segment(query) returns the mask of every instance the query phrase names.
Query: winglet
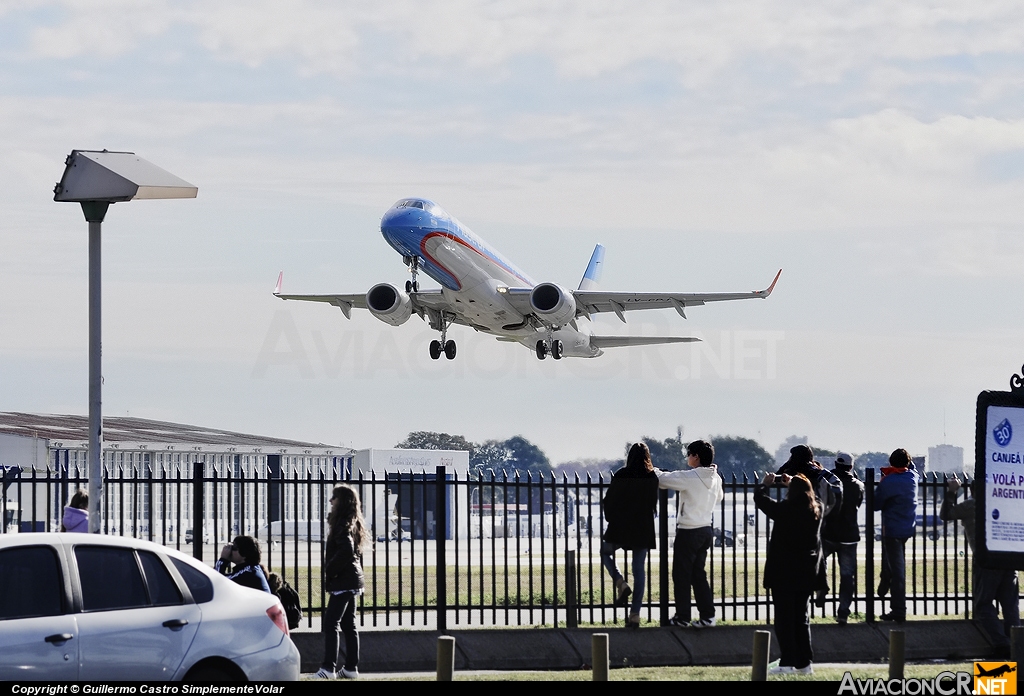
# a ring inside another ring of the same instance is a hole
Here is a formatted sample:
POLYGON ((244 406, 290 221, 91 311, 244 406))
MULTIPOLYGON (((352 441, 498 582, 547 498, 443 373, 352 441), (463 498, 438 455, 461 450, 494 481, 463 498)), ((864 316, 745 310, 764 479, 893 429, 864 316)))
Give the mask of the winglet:
POLYGON ((762 298, 767 298, 772 292, 782 272, 782 269, 780 269, 772 282, 769 287, 765 290, 759 293, 762 298))
POLYGON ((283 279, 283 271, 281 271, 278 278, 274 293, 276 296, 281 294, 283 279))

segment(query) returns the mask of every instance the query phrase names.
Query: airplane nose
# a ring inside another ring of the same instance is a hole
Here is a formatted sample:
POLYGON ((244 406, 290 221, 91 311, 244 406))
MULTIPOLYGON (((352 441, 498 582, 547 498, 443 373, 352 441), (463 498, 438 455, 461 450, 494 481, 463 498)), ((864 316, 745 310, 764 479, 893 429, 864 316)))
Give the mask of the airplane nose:
POLYGON ((410 229, 421 228, 430 226, 429 219, 430 215, 422 210, 414 208, 395 208, 388 211, 381 220, 381 228, 404 229, 410 229))

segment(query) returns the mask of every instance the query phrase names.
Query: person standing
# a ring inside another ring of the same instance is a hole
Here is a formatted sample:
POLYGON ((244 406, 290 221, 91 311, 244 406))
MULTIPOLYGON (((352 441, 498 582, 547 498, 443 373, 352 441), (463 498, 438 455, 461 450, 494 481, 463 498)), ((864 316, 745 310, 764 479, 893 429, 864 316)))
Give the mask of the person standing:
MULTIPOLYGON (((840 572, 839 603, 836 614, 837 623, 844 626, 847 622, 853 597, 855 593, 857 565, 857 547, 860 540, 860 529, 858 521, 858 509, 864 500, 864 486, 853 471, 853 458, 848 453, 840 452, 836 457, 833 473, 842 483, 842 504, 825 517, 822 530, 822 549, 825 560, 831 554, 836 553, 840 572)), ((816 604, 824 608, 826 589, 819 589, 816 604)))
POLYGON ((223 547, 220 558, 215 565, 216 570, 238 584, 272 594, 269 585, 266 572, 261 563, 261 553, 259 542, 251 536, 241 535, 235 537, 232 543, 223 547))
POLYGON ((674 540, 672 573, 676 612, 670 620, 670 625, 679 626, 710 627, 715 625, 716 619, 712 591, 708 581, 705 566, 707 555, 713 540, 713 529, 712 525, 714 508, 724 499, 723 482, 714 463, 714 447, 709 441, 697 440, 686 446, 688 469, 677 471, 657 471, 659 487, 677 491, 676 535, 674 540), (691 623, 691 588, 700 618, 691 623))
POLYGON ((905 543, 915 532, 918 500, 918 476, 908 451, 902 448, 893 451, 889 459, 890 466, 881 468, 883 476, 875 489, 872 512, 881 510, 882 526, 882 565, 878 595, 883 596, 890 592, 890 611, 879 616, 882 621, 904 622, 906 617, 906 590, 905 543))
POLYGON ((769 674, 813 674, 813 655, 810 630, 810 598, 817 585, 823 562, 820 535, 822 508, 816 497, 809 479, 802 474, 777 476, 769 472, 754 489, 755 506, 774 521, 768 548, 763 585, 771 591, 774 610, 774 627, 781 654, 779 664, 770 670, 769 674), (788 488, 784 500, 778 501, 771 498, 769 489, 777 480, 788 488))
POLYGON ((330 595, 321 626, 324 634, 324 656, 321 668, 315 673, 316 678, 334 679, 338 676, 350 679, 358 678, 359 639, 355 621, 356 598, 364 591, 364 576, 361 563, 361 549, 368 538, 357 490, 343 483, 334 488, 331 499, 331 511, 328 516, 329 534, 326 540, 324 558, 324 590, 330 595), (339 636, 343 632, 346 643, 345 662, 340 672, 336 671, 339 654, 339 636))
POLYGON ((956 501, 961 484, 955 475, 947 480, 947 487, 940 512, 940 519, 946 522, 957 520, 962 522, 966 539, 972 552, 972 591, 974 602, 974 617, 987 634, 995 649, 993 657, 1006 659, 1010 656, 1010 641, 1008 637, 1011 628, 1019 624, 1020 620, 1018 600, 1019 592, 1017 571, 1013 569, 992 569, 978 566, 974 557, 976 520, 975 515, 975 498, 969 498, 957 505, 956 501), (1000 622, 996 603, 1002 607, 1004 621, 1000 622))
POLYGON ((614 582, 616 605, 625 606, 631 593, 633 597, 626 626, 638 627, 646 580, 645 565, 649 550, 657 547, 654 520, 658 495, 658 477, 654 470, 647 445, 641 442, 633 444, 628 452, 626 465, 615 472, 602 502, 607 528, 603 536, 600 552, 602 563, 614 582), (618 548, 631 551, 634 588, 630 587, 616 565, 614 554, 618 548))

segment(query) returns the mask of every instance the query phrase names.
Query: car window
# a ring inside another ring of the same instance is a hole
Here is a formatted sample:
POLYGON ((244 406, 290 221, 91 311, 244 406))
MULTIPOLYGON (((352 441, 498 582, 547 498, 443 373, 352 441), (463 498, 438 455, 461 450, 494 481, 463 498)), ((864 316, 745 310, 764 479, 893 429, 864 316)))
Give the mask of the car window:
POLYGON ((63 584, 59 561, 54 550, 48 546, 15 547, 0 551, 0 620, 22 618, 59 615, 63 613, 63 584))
POLYGON ((166 567, 156 554, 144 551, 138 551, 139 557, 144 570, 149 590, 151 603, 156 606, 182 604, 182 596, 166 567))
POLYGON ((120 609, 146 606, 148 601, 142 576, 133 550, 128 548, 85 545, 75 547, 75 551, 82 591, 83 607, 85 611, 96 611, 120 609))
POLYGON ((186 583, 193 598, 196 603, 204 603, 213 600, 213 585, 209 578, 201 571, 193 567, 189 564, 177 558, 171 558, 172 562, 186 583))

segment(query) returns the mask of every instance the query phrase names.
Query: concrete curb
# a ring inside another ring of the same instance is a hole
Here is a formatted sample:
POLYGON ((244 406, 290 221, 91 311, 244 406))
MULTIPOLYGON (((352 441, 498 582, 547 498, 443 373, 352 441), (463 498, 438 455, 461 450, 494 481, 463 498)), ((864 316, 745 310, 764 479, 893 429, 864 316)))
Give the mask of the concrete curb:
MULTIPOLYGON (((752 658, 753 632, 767 628, 763 625, 721 626, 710 628, 650 628, 630 629, 619 627, 576 629, 469 629, 444 632, 456 638, 455 670, 572 670, 589 667, 592 633, 609 633, 611 667, 633 666, 750 665, 752 658)), ((913 621, 901 624, 812 625, 812 638, 816 662, 882 662, 888 658, 889 630, 900 629, 906 633, 906 659, 911 660, 939 659, 960 660, 987 656, 993 648, 972 621, 955 621, 913 621)), ((428 672, 436 670, 437 638, 441 633, 434 631, 388 631, 361 631, 360 670, 368 672, 428 672)), ((302 672, 314 672, 320 667, 323 654, 322 633, 299 631, 290 634, 302 657, 302 672)), ((779 657, 777 642, 773 631, 771 647, 771 659, 779 657)))

